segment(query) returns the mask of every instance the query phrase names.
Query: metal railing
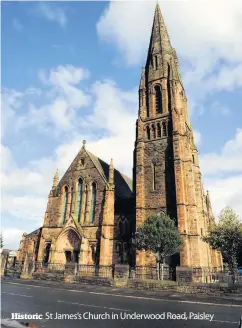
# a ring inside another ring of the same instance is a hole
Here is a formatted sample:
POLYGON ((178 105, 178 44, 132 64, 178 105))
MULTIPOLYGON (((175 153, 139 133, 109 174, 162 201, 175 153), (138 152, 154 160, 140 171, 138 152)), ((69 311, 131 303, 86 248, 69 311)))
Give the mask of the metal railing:
MULTIPOLYGON (((233 281, 232 274, 228 271, 223 271, 221 267, 217 267, 219 268, 193 268, 193 277, 194 281, 197 281, 207 283, 219 283, 217 282, 226 283, 232 283, 233 281)), ((242 284, 242 275, 238 273, 235 276, 235 283, 242 284)))
POLYGON ((15 263, 11 263, 11 265, 8 265, 5 270, 5 275, 8 276, 17 277, 15 276, 20 276, 22 272, 23 268, 23 263, 20 261, 16 261, 15 263))
POLYGON ((82 276, 88 276, 104 277, 113 277, 113 266, 105 266, 99 265, 101 266, 89 265, 78 265, 78 268, 77 275, 82 276))
POLYGON ((128 276, 132 279, 143 279, 162 280, 175 280, 175 269, 167 266, 160 266, 160 269, 155 266, 136 266, 130 270, 130 276, 128 276))
POLYGON ((47 263, 39 262, 35 262, 35 272, 64 272, 65 270, 65 264, 53 263, 47 263))
POLYGON ((112 277, 113 275, 113 266, 102 266, 90 265, 86 265, 75 263, 59 264, 61 263, 48 263, 36 262, 35 265, 35 272, 43 272, 47 273, 50 272, 63 273, 66 275, 73 275, 89 277, 112 277))

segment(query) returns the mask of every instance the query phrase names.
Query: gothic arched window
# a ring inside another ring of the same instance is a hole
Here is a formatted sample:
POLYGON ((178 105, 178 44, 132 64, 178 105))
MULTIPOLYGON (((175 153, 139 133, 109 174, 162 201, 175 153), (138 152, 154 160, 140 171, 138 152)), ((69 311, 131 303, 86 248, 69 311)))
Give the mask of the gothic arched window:
POLYGON ((162 124, 163 136, 167 136, 167 129, 166 122, 163 122, 162 124))
POLYGON ((156 137, 156 129, 154 124, 152 124, 152 138, 155 139, 156 137))
POLYGON ((148 125, 146 128, 146 132, 147 140, 150 140, 150 128, 148 125))
POLYGON ((158 85, 156 85, 155 88, 155 102, 156 112, 157 114, 161 114, 162 112, 162 96, 161 87, 158 85))
POLYGON ((161 137, 161 127, 159 122, 157 125, 157 136, 158 138, 161 137))
POLYGON ((63 203, 62 218, 62 223, 65 223, 66 219, 67 210, 68 196, 68 187, 66 186, 64 190, 64 199, 63 203))
POLYGON ((91 190, 91 201, 90 216, 90 223, 93 223, 94 221, 95 216, 95 212, 96 196, 96 184, 94 183, 92 183, 91 190))
POLYGON ((78 184, 78 186, 76 198, 76 207, 75 205, 76 212, 76 216, 79 223, 81 218, 82 202, 82 195, 83 183, 82 179, 79 179, 78 184))

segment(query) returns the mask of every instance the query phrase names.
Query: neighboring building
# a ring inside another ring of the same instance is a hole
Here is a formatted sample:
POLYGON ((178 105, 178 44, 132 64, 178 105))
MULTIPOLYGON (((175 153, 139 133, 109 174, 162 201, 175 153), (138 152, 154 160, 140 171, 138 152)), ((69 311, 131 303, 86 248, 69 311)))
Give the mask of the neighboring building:
MULTIPOLYGON (((209 197, 204 193, 198 159, 198 153, 194 141, 193 132, 188 115, 187 101, 180 74, 177 56, 171 45, 165 24, 158 4, 155 10, 154 20, 146 64, 142 72, 139 90, 139 111, 136 129, 136 138, 134 154, 133 193, 130 179, 114 169, 112 161, 109 165, 86 150, 85 143, 59 183, 57 171, 49 197, 43 227, 36 240, 31 244, 38 261, 59 263, 74 262, 85 264, 111 265, 117 263, 125 263, 141 265, 155 264, 155 256, 147 252, 137 252, 136 257, 131 246, 131 237, 136 228, 142 224, 149 215, 163 211, 169 214, 176 222, 184 241, 184 246, 179 256, 172 257, 171 266, 177 265, 198 267, 221 267, 222 261, 220 253, 211 250, 208 244, 204 243, 201 238, 207 231, 210 222, 214 220, 209 197)), ((23 259, 32 238, 31 234, 26 236, 20 248, 19 255, 23 259)))
POLYGON ((39 228, 29 234, 25 233, 23 233, 19 248, 17 252, 17 256, 16 258, 18 262, 20 262, 24 263, 26 253, 31 253, 33 254, 33 258, 36 259, 38 254, 40 240, 42 229, 43 228, 39 228))

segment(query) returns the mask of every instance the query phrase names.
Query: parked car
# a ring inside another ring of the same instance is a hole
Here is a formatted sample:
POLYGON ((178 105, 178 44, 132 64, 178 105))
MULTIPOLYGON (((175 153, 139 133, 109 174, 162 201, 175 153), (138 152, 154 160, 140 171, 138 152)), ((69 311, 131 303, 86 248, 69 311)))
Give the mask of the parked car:
POLYGON ((242 273, 242 266, 238 267, 238 271, 241 275, 242 273))

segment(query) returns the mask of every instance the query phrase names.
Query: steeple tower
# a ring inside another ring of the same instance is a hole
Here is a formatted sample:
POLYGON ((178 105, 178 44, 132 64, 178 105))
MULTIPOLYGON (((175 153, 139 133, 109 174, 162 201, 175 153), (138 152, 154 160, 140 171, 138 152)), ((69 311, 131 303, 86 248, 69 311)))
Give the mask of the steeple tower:
MULTIPOLYGON (((174 219, 184 240, 184 246, 180 254, 180 266, 190 265, 198 267, 202 266, 210 267, 210 251, 208 245, 202 241, 201 236, 207 229, 208 217, 205 194, 203 188, 199 165, 197 149, 194 143, 193 131, 189 121, 186 94, 182 83, 176 51, 172 47, 165 23, 158 4, 155 9, 154 19, 145 68, 142 71, 139 89, 139 110, 136 125, 136 137, 134 153, 134 165, 133 172, 134 190, 136 197, 136 228, 142 224, 150 215, 163 211, 174 219)), ((136 258, 136 265, 147 265, 147 261, 155 263, 155 259, 143 253, 138 252, 136 258)), ((175 264, 179 264, 177 260, 175 264)))

